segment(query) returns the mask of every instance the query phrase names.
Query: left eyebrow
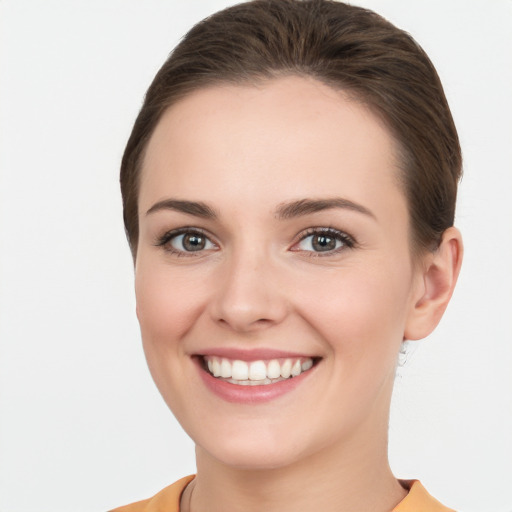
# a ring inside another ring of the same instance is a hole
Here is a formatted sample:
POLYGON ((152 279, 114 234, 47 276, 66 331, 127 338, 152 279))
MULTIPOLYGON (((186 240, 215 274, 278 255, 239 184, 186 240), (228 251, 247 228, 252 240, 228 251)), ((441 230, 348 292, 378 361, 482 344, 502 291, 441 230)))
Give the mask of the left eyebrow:
POLYGON ((191 201, 172 199, 165 199, 154 204, 146 213, 146 215, 163 210, 171 210, 191 215, 208 219, 213 219, 217 218, 217 215, 213 208, 202 202, 191 201))
POLYGON ((304 199, 286 203, 280 204, 276 210, 276 217, 279 219, 288 219, 298 217, 325 210, 338 208, 352 210, 368 216, 376 220, 376 216, 367 208, 362 205, 343 198, 329 198, 325 199, 304 199))

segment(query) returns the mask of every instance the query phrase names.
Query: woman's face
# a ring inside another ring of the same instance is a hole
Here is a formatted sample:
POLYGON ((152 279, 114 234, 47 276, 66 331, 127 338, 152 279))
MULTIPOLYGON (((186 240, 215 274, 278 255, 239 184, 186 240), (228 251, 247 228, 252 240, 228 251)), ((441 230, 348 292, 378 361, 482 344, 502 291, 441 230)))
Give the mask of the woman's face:
POLYGON ((194 93, 167 110, 150 140, 143 166, 139 204, 140 237, 136 265, 137 310, 145 352, 153 378, 172 411, 201 451, 228 465, 254 468, 281 467, 309 456, 375 444, 385 445, 388 412, 397 353, 406 333, 412 310, 421 292, 421 276, 411 263, 407 203, 398 183, 394 141, 379 119, 360 104, 312 79, 288 77, 253 86, 217 86, 194 93))

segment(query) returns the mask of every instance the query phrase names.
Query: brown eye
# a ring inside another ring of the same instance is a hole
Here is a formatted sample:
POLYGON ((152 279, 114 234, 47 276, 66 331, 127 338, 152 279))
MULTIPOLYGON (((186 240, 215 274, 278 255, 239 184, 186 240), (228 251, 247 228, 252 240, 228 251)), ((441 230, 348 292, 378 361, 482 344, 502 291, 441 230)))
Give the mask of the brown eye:
POLYGON ((342 248, 346 243, 338 234, 338 236, 328 233, 315 233, 309 235, 302 239, 298 245, 298 250, 309 252, 332 252, 342 248))
POLYGON ((331 236, 321 235, 312 235, 311 245, 314 250, 318 252, 329 251, 336 249, 336 244, 337 240, 331 236))
POLYGON ((203 236, 195 234, 184 234, 182 240, 182 245, 185 250, 190 251, 196 251, 204 249, 206 245, 206 238, 203 236))
POLYGON ((166 246, 172 251, 179 253, 186 253, 203 251, 215 248, 215 246, 207 236, 200 232, 194 231, 188 231, 175 234, 168 234, 160 241, 158 245, 166 246))
POLYGON ((330 253, 336 254, 340 251, 346 249, 355 247, 355 241, 351 236, 341 231, 330 228, 311 228, 303 237, 291 250, 300 251, 314 255, 320 253, 326 253, 327 256, 330 253))

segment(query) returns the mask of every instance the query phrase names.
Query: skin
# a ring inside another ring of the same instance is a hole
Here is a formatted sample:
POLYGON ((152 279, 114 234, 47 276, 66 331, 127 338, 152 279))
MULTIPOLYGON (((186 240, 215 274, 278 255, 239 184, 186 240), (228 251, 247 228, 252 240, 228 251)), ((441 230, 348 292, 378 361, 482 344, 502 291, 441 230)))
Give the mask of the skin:
POLYGON ((139 204, 140 234, 135 275, 138 316, 148 365, 161 394, 196 445, 198 476, 185 494, 182 507, 198 511, 276 510, 389 511, 407 494, 390 472, 387 456, 387 425, 398 350, 403 340, 425 337, 437 324, 451 296, 460 265, 462 250, 460 235, 453 227, 446 232, 439 250, 413 262, 406 200, 397 180, 396 145, 385 126, 364 106, 312 79, 293 76, 247 86, 219 86, 197 91, 167 110, 149 142, 143 166, 139 204), (193 356, 213 347, 282 349, 320 358, 312 373, 294 390, 274 400, 258 404, 233 404, 214 395, 203 383, 193 356), (345 199, 365 209, 335 207, 284 218, 277 213, 282 206, 296 200, 345 199), (157 242, 166 232, 187 226, 203 230, 208 238, 204 251, 186 252, 178 236, 161 246, 157 242), (339 241, 337 249, 320 253, 312 249, 310 228, 331 228, 350 236, 354 247, 339 241), (152 209, 155 204, 168 199, 206 203, 218 216, 209 218, 168 208, 152 209))

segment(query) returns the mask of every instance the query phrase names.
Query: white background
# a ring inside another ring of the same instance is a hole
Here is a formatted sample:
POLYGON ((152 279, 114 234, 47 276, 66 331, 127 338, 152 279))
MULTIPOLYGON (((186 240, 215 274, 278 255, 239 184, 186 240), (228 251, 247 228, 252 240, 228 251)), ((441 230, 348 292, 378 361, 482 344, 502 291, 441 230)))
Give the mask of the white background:
MULTIPOLYGON (((0 512, 63 512, 100 511, 151 495, 176 479, 194 471, 193 447, 158 395, 145 366, 134 311, 133 282, 130 254, 124 239, 117 172, 123 148, 147 86, 172 47, 193 23, 231 2, 222 1, 130 0, 0 0, 0 419, 0 512)), ((438 67, 459 130, 465 157, 465 175, 460 191, 457 222, 465 237, 466 255, 458 287, 447 315, 434 335, 421 343, 407 366, 398 375, 390 432, 391 463, 398 477, 419 478, 440 501, 467 512, 512 512, 512 56, 512 0, 360 0, 415 36, 438 67)))

